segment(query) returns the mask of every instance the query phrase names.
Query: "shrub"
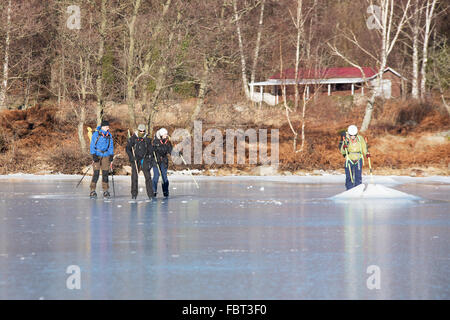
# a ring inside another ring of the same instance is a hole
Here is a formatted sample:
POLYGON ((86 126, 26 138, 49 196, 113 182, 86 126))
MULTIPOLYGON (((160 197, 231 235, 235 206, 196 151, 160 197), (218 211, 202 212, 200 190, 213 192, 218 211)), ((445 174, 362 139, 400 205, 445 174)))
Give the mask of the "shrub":
POLYGON ((0 153, 5 153, 8 149, 8 141, 6 137, 3 132, 0 132, 0 153))
POLYGON ((67 174, 81 173, 84 166, 88 164, 91 160, 88 154, 80 152, 79 146, 77 144, 73 143, 66 144, 62 142, 62 146, 57 150, 55 150, 50 158, 50 163, 53 168, 57 171, 62 173, 67 174))
POLYGON ((398 113, 395 122, 401 125, 413 123, 416 124, 420 123, 421 121, 435 109, 430 103, 424 102, 422 103, 416 103, 410 104, 405 107, 401 108, 398 113))

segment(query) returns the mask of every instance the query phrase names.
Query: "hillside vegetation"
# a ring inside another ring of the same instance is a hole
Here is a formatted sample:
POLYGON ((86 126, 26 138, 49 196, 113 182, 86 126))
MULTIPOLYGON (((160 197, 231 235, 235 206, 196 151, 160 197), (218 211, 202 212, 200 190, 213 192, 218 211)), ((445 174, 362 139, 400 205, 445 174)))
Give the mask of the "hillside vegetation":
MULTIPOLYGON (((199 119, 203 124, 203 131, 213 127, 225 133, 225 129, 235 128, 272 129, 279 129, 280 140, 279 155, 280 164, 279 173, 330 172, 343 172, 343 159, 337 148, 340 137, 339 132, 352 123, 360 124, 364 111, 364 106, 352 105, 343 108, 339 101, 323 97, 311 104, 305 130, 306 134, 305 148, 302 152, 293 153, 293 136, 286 119, 284 109, 280 106, 270 107, 265 105, 261 107, 243 103, 207 106, 199 119)), ((377 110, 373 125, 364 135, 368 141, 376 174, 402 174, 413 175, 434 174, 449 174, 450 156, 450 118, 443 107, 436 103, 420 104, 408 101, 392 101, 384 104, 383 109, 377 110)), ((91 161, 91 157, 86 153, 81 152, 76 123, 72 121, 74 115, 70 108, 64 109, 59 108, 51 101, 26 110, 5 111, 1 113, 0 140, 0 174, 23 172, 43 174, 52 173, 80 174, 91 161)), ((115 173, 124 174, 122 167, 129 164, 124 148, 126 143, 128 127, 121 115, 122 106, 117 105, 108 109, 106 115, 110 120, 112 133, 115 140, 118 157, 115 162, 115 173)), ((189 118, 190 110, 194 105, 191 100, 171 105, 155 117, 155 128, 162 126, 168 128, 170 133, 177 128, 184 128, 189 118)), ((190 166, 199 169, 218 169, 218 174, 244 174, 255 173, 255 165, 203 165, 190 166)), ((95 127, 95 106, 89 109, 87 125, 84 131, 87 140, 87 126, 95 127)), ((295 117, 291 117, 294 127, 299 127, 300 121, 295 117)), ((185 166, 170 166, 175 169, 185 169, 185 166)))
MULTIPOLYGON (((116 140, 116 173, 122 173, 127 161, 124 149, 128 131, 134 132, 138 123, 144 123, 150 132, 164 125, 171 133, 177 128, 193 129, 195 121, 202 121, 204 129, 280 129, 279 172, 300 173, 305 171, 336 170, 342 172, 343 159, 337 150, 340 131, 355 123, 368 139, 376 173, 396 172, 417 175, 428 173, 448 174, 449 152, 448 138, 450 106, 448 100, 450 87, 449 2, 440 0, 362 0, 245 0, 192 0, 78 0, 16 0, 0 2, 0 173, 22 172, 45 173, 81 173, 90 162, 87 127, 95 128, 104 119, 111 121, 111 130, 116 140), (348 66, 358 71, 371 70, 374 78, 389 83, 387 68, 397 71, 391 86, 393 100, 381 100, 375 89, 383 83, 370 82, 364 74, 343 80, 336 76, 332 95, 328 97, 324 79, 329 80, 323 72, 348 66), (275 106, 254 103, 257 95, 252 95, 254 84, 277 75, 282 75, 277 86, 266 86, 267 102, 288 101, 275 106), (363 85, 365 96, 341 96, 349 92, 351 80, 356 87, 363 85), (325 95, 306 101, 301 97, 310 87, 313 95, 320 91, 325 95), (282 100, 281 91, 288 97, 282 100), (278 99, 268 93, 278 94, 278 99), (315 79, 307 79, 313 73, 315 79)), ((192 166, 199 169, 217 169, 216 174, 259 173, 252 165, 198 165, 192 166)))

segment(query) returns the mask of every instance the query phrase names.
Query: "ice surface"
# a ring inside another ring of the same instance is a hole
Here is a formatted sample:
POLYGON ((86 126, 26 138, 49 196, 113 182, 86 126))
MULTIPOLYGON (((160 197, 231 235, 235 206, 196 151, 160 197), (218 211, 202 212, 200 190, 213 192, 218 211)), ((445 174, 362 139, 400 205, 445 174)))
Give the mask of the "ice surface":
MULTIPOLYGON (((161 197, 160 189, 156 200, 148 200, 145 192, 139 193, 137 201, 131 201, 130 177, 115 177, 116 198, 106 201, 89 199, 89 176, 75 189, 81 176, 0 176, 0 299, 351 299, 450 299, 450 222, 449 207, 450 182, 448 178, 374 177, 377 185, 391 188, 396 191, 420 197, 420 200, 379 198, 372 201, 337 201, 328 199, 344 191, 344 176, 326 177, 195 177, 201 187, 197 189, 191 177, 171 177, 171 196, 167 200, 161 197), (66 289, 67 269, 72 264, 81 268, 81 290, 66 289), (368 290, 366 283, 368 276, 366 268, 375 264, 381 269, 381 290, 368 290)), ((140 178, 138 186, 143 187, 144 180, 140 178)))
POLYGON ((362 184, 355 187, 330 198, 335 200, 344 199, 387 199, 410 200, 416 200, 420 199, 419 197, 412 195, 378 184, 372 184, 362 184))

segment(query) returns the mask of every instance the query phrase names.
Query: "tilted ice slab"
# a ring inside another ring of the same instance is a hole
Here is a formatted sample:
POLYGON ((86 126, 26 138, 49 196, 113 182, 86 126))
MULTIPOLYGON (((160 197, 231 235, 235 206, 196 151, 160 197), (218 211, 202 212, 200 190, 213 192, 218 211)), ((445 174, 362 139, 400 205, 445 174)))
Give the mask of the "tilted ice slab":
POLYGON ((357 199, 396 199, 413 200, 420 199, 419 197, 412 195, 378 184, 362 184, 358 186, 341 193, 330 198, 334 200, 357 199))

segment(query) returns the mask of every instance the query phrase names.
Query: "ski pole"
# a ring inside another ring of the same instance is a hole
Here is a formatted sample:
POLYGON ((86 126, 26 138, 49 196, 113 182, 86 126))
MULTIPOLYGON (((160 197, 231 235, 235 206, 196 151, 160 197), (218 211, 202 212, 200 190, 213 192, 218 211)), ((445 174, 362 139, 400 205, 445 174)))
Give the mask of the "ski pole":
POLYGON ((112 168, 112 163, 113 165, 114 157, 113 160, 110 165, 110 170, 112 182, 113 188, 113 195, 115 199, 115 189, 114 176, 114 172, 112 168))
POLYGON ((369 155, 368 159, 370 172, 371 180, 371 182, 374 183, 373 177, 373 173, 371 172, 373 172, 371 164, 371 158, 369 155))
POLYGON ((137 164, 136 155, 135 157, 134 147, 131 147, 134 159, 136 170, 137 174, 139 174, 139 169, 137 164))
POLYGON ((371 158, 370 154, 367 149, 368 149, 368 142, 367 137, 365 137, 366 147, 367 153, 366 151, 366 156, 368 160, 369 166, 369 170, 371 178, 371 182, 374 183, 373 177, 373 173, 371 172, 373 172, 371 162, 371 158))
POLYGON ((115 158, 121 154, 118 154, 113 156, 113 159, 110 164, 110 168, 109 172, 111 175, 112 182, 113 188, 113 195, 115 199, 115 187, 114 178, 114 174, 113 167, 112 169, 113 163, 115 158))
POLYGON ((115 190, 114 175, 112 168, 111 171, 111 175, 113 187, 113 195, 115 199, 115 190))
POLYGON ((180 156, 183 162, 187 167, 189 173, 193 179, 197 187, 198 190, 199 188, 199 186, 193 175, 191 171, 187 165, 187 164, 182 155, 180 153, 180 156))
POLYGON ((86 171, 83 175, 81 179, 76 186, 77 189, 78 187, 86 175, 90 168, 93 164, 93 162, 92 162, 86 171))

